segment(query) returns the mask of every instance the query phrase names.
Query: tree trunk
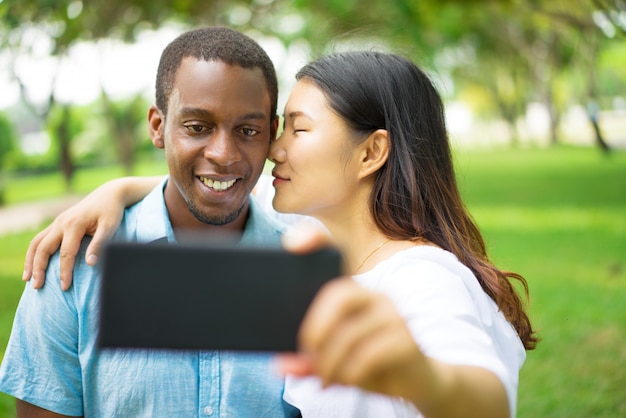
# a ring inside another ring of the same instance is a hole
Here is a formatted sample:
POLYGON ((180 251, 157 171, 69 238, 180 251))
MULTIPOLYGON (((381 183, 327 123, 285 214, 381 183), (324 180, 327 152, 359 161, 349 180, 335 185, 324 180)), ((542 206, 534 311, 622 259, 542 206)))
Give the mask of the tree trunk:
POLYGON ((65 182, 66 190, 71 192, 72 180, 75 169, 72 159, 70 147, 71 138, 70 131, 70 124, 71 118, 69 105, 63 105, 62 110, 62 118, 56 130, 57 136, 59 143, 59 160, 60 166, 65 182))
POLYGON ((120 109, 116 108, 116 104, 112 102, 106 92, 102 88, 101 96, 111 133, 114 136, 118 158, 124 169, 126 175, 132 175, 134 170, 135 156, 134 125, 131 105, 126 109, 120 109))
POLYGON ((549 121, 549 138, 551 146, 555 146, 559 144, 559 139, 558 128, 560 120, 560 114, 555 103, 551 85, 552 81, 550 83, 547 87, 546 100, 546 104, 550 120, 549 121))
POLYGON ((596 143, 604 154, 608 154, 611 150, 610 146, 607 143, 604 138, 601 130, 599 124, 599 107, 593 99, 587 106, 587 113, 594 130, 594 138, 596 143))

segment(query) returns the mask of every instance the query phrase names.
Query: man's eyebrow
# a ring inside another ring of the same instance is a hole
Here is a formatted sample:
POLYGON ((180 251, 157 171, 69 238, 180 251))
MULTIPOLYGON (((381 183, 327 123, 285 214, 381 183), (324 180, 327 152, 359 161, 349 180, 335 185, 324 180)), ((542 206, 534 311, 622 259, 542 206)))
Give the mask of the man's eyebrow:
POLYGON ((208 117, 212 116, 212 113, 206 110, 201 108, 191 107, 183 107, 180 111, 181 116, 182 115, 190 115, 204 117, 208 117))
MULTIPOLYGON (((213 112, 211 112, 205 109, 194 107, 184 107, 180 110, 180 114, 184 116, 188 116, 188 115, 201 117, 205 118, 209 118, 213 116, 213 112)), ((238 119, 243 120, 263 120, 269 118, 269 116, 262 112, 252 112, 243 115, 238 119)))
POLYGON ((262 112, 251 112, 253 113, 249 113, 242 116, 241 119, 265 119, 269 118, 268 114, 266 114, 262 112))

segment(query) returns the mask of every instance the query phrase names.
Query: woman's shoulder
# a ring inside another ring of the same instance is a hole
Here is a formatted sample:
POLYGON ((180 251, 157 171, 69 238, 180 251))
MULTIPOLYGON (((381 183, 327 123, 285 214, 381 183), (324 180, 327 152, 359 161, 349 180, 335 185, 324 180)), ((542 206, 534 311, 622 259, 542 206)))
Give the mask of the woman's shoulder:
POLYGON ((413 303, 433 303, 437 304, 443 301, 455 303, 459 306, 480 306, 479 310, 493 311, 489 296, 484 292, 475 276, 470 269, 460 262, 454 254, 435 246, 427 245, 416 245, 397 252, 368 272, 355 278, 364 286, 381 291, 400 300, 409 300, 413 303))
POLYGON ((470 270, 463 264, 458 259, 454 254, 439 247, 434 245, 410 245, 405 248, 398 251, 382 262, 373 270, 385 270, 388 275, 393 273, 399 274, 403 271, 412 272, 419 271, 423 273, 449 274, 461 276, 470 276, 475 278, 470 270))

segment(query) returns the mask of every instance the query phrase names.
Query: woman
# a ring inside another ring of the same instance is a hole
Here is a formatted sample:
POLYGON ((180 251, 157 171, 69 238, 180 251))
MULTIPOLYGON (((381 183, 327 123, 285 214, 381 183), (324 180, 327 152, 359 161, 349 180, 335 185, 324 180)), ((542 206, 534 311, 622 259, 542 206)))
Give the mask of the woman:
MULTIPOLYGON (((286 103, 284 133, 270 146, 275 192, 273 204, 277 211, 311 216, 322 222, 342 251, 351 277, 337 280, 322 289, 309 310, 300 330, 300 350, 295 356, 281 356, 281 369, 288 374, 284 398, 302 411, 303 416, 494 417, 515 416, 518 372, 525 358, 525 349, 533 349, 538 340, 510 279, 519 280, 527 291, 526 281, 518 274, 501 271, 489 261, 480 232, 463 205, 456 183, 441 99, 427 76, 411 62, 397 55, 374 52, 349 52, 324 57, 305 66, 296 75, 298 81, 286 103)), ((108 190, 99 200, 111 200, 108 190)))

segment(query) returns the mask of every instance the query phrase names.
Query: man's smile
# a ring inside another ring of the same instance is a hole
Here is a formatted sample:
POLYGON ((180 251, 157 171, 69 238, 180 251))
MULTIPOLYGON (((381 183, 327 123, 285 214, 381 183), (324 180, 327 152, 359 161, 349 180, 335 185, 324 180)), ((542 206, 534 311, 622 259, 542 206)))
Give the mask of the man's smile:
POLYGON ((199 176, 200 181, 205 185, 210 188, 216 191, 224 191, 228 189, 233 186, 238 179, 234 179, 226 181, 213 180, 209 178, 205 177, 199 176))

